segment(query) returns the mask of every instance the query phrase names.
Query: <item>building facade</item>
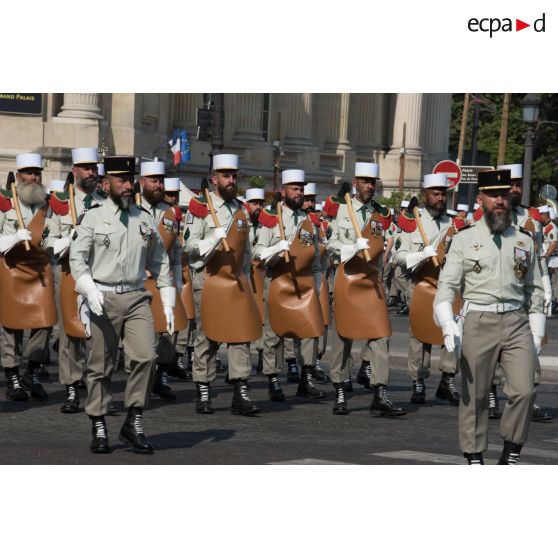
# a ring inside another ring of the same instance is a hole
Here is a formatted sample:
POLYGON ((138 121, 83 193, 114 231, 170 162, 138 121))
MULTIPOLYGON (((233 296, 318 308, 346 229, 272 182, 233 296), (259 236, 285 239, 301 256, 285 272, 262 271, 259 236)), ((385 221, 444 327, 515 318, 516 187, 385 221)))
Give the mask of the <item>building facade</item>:
MULTIPOLYGON (((303 168, 309 181, 317 182, 322 198, 336 191, 339 183, 352 177, 355 160, 379 162, 382 179, 378 193, 387 195, 398 187, 403 133, 405 127, 405 189, 418 188, 422 174, 429 173, 436 162, 448 157, 451 105, 451 94, 330 93, 287 93, 281 94, 229 93, 224 95, 224 135, 225 151, 239 154, 242 168, 240 184, 243 188, 249 176, 262 176, 271 189, 274 163, 274 142, 280 142, 282 168, 303 168)), ((197 109, 203 107, 208 94, 130 93, 78 93, 60 94, 42 94, 42 113, 38 115, 0 113, 0 180, 4 185, 8 171, 15 170, 15 156, 23 152, 41 152, 44 158, 44 182, 65 177, 71 166, 71 147, 98 146, 100 152, 106 154, 133 154, 140 159, 157 157, 167 161, 170 175, 180 176, 189 188, 199 188, 202 178, 208 174, 211 144, 196 140, 197 109), (189 134, 191 161, 174 168, 168 142, 175 128, 184 128, 189 134)))

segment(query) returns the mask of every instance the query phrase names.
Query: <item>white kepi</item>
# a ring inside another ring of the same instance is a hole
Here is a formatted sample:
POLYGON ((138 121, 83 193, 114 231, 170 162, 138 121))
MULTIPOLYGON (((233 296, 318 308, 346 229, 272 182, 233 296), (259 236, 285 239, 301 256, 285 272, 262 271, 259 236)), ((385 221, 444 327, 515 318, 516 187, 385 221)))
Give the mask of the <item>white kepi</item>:
POLYGON ((49 193, 56 192, 64 192, 65 188, 65 181, 63 180, 53 179, 52 181, 51 179, 48 189, 49 193))
POLYGON ((213 171, 226 170, 238 170, 239 166, 239 156, 234 154, 218 154, 213 157, 213 171))
POLYGON ((92 148, 76 148, 72 149, 72 161, 74 165, 83 164, 94 164, 98 163, 99 159, 98 153, 96 148, 90 147, 92 148))
POLYGON ((506 164, 504 165, 498 165, 497 168, 498 170, 502 169, 503 170, 510 169, 510 179, 523 179, 523 164, 506 164))
POLYGON ((141 163, 141 167, 140 176, 142 177, 163 176, 166 174, 165 165, 164 161, 147 161, 141 163))
POLYGON ((304 187, 304 196, 315 196, 317 192, 316 191, 316 183, 307 183, 304 187))
POLYGON ((17 171, 28 168, 36 168, 43 169, 42 161, 42 157, 40 154, 32 153, 28 153, 24 154, 16 155, 16 167, 17 171))
POLYGON ((375 163, 360 162, 356 162, 355 167, 355 178, 372 178, 376 179, 379 178, 379 165, 375 163))
POLYGON ((264 200, 265 198, 265 194, 264 189, 258 188, 250 188, 252 189, 247 189, 245 193, 245 197, 246 201, 259 200, 264 200))
POLYGON ((164 186, 165 192, 179 192, 180 190, 180 179, 177 177, 171 177, 173 178, 166 177, 164 180, 164 186))
POLYGON ((429 174, 425 175, 422 184, 422 188, 426 189, 431 188, 447 188, 448 186, 447 179, 447 175, 444 173, 437 173, 433 174, 429 174))
POLYGON ((305 182, 305 171, 298 169, 288 169, 283 171, 282 172, 282 185, 286 185, 296 183, 300 184, 305 182))

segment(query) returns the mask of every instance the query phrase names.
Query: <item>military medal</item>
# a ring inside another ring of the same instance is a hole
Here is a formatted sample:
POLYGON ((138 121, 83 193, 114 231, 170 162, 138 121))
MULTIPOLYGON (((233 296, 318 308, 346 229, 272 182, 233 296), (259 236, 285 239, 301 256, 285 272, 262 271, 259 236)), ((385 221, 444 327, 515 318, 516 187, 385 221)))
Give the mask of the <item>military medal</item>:
POLYGON ((516 277, 519 278, 525 277, 528 270, 528 266, 529 252, 518 247, 514 247, 514 261, 515 259, 514 269, 516 277))
POLYGON ((311 246, 313 243, 314 239, 312 234, 307 231, 303 229, 300 229, 299 234, 299 239, 302 244, 306 246, 311 246))
POLYGON ((480 265, 478 259, 475 263, 474 268, 473 266, 473 271, 478 274, 479 273, 480 273, 482 269, 480 265))
POLYGON ((143 222, 140 225, 140 233, 144 241, 145 241, 149 244, 150 244, 153 238, 153 231, 149 226, 147 223, 143 222))
POLYGON ((246 233, 247 229, 247 223, 245 220, 241 219, 237 219, 237 231, 240 233, 246 233))
POLYGON ((108 249, 111 243, 110 239, 108 235, 105 235, 105 237, 103 241, 103 243, 107 249, 108 249))

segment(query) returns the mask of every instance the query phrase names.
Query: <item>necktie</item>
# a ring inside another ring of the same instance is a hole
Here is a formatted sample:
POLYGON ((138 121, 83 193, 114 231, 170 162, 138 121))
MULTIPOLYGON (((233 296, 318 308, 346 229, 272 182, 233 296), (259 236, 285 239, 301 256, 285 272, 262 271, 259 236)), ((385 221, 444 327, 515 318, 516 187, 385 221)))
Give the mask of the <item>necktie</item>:
POLYGON ((366 206, 363 205, 360 209, 362 216, 363 225, 365 222, 366 224, 366 206))
POLYGON ((496 245, 499 248, 497 249, 501 249, 502 242, 501 239, 501 235, 499 232, 495 232, 494 234, 493 232, 493 240, 496 245))
POLYGON ((89 194, 87 194, 84 198, 84 207, 87 211, 88 210, 91 208, 92 200, 92 196, 89 194))
POLYGON ((513 224, 516 225, 517 225, 518 221, 517 218, 517 214, 515 210, 512 210, 512 216, 513 224))
POLYGON ((34 204, 32 204, 31 203, 30 208, 33 216, 35 213, 36 208, 34 204))
POLYGON ((126 227, 128 226, 128 222, 129 218, 128 213, 126 210, 121 209, 120 212, 120 216, 119 218, 122 224, 126 227))
POLYGON ((293 212, 294 222, 295 222, 295 226, 297 226, 298 222, 298 215, 295 210, 295 212, 293 212))
POLYGON ((440 222, 439 217, 436 217, 434 220, 438 229, 439 231, 440 229, 440 222))

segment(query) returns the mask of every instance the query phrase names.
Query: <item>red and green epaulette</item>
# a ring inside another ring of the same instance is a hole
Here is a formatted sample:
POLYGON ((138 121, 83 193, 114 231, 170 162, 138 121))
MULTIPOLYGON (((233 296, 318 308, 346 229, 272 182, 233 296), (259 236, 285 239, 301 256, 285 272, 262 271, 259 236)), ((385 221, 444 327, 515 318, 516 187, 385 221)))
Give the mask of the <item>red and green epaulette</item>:
POLYGON ((528 214, 530 218, 538 222, 541 222, 541 217, 540 213, 538 209, 534 207, 532 207, 528 209, 528 214))
POLYGON ((332 195, 328 197, 325 201, 323 209, 324 214, 332 218, 336 218, 339 208, 340 204, 345 202, 340 198, 332 195))
POLYGON ((466 221, 463 218, 459 217, 454 217, 452 222, 457 231, 464 229, 467 225, 466 221))
POLYGON ((181 210, 179 206, 173 206, 173 210, 177 221, 182 222, 183 218, 183 215, 181 210))
POLYGON ((321 221, 318 216, 318 215, 313 212, 309 212, 308 215, 308 217, 313 224, 317 227, 319 228, 321 225, 321 221))
POLYGON ((67 215, 70 209, 69 206, 69 197, 68 193, 64 192, 52 192, 48 198, 48 205, 56 215, 63 216, 67 215))
POLYGON ((379 215, 379 222, 383 230, 386 231, 388 230, 391 224, 392 220, 390 209, 387 207, 382 206, 375 203, 373 204, 375 212, 379 215))
POLYGON ((417 228, 417 224, 415 218, 413 214, 406 211, 401 211, 399 215, 397 224, 400 229, 405 232, 410 233, 414 232, 417 228))
POLYGON ((473 214, 473 218, 475 222, 480 220, 481 219, 483 215, 483 211, 482 207, 479 206, 474 212, 473 214))
POLYGON ((548 235, 553 230, 552 223, 549 223, 544 229, 543 231, 545 235, 548 235))
POLYGON ((203 195, 198 197, 191 197, 188 208, 189 212, 194 216, 200 218, 205 218, 209 213, 209 209, 207 205, 207 200, 203 195))
POLYGON ((5 212, 9 211, 12 207, 12 203, 11 201, 12 195, 11 191, 2 189, 0 189, 0 211, 5 212))
POLYGON ((278 222, 278 217, 276 211, 269 208, 265 208, 261 210, 258 218, 258 222, 263 226, 268 228, 272 228, 276 226, 278 222))

